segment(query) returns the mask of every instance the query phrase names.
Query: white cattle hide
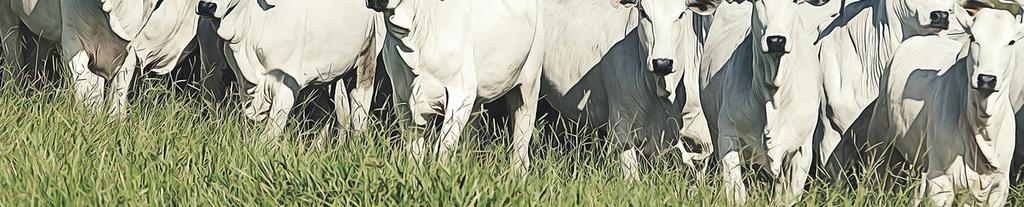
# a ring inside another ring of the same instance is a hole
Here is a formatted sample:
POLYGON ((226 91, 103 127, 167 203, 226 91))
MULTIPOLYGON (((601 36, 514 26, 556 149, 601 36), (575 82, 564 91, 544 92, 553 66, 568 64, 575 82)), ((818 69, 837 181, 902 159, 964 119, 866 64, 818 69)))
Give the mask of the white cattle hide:
MULTIPOLYGON (((641 40, 638 27, 631 21, 639 17, 638 10, 615 8, 603 2, 585 1, 564 1, 545 5, 544 18, 548 23, 544 27, 545 40, 556 44, 546 44, 541 94, 564 117, 588 126, 596 127, 605 126, 610 132, 612 144, 630 154, 640 148, 641 154, 653 155, 675 146, 682 150, 683 162, 694 168, 707 159, 712 151, 710 140, 678 140, 679 134, 695 133, 702 124, 706 133, 706 123, 695 123, 695 119, 704 119, 697 108, 698 113, 682 114, 684 108, 698 99, 696 88, 696 75, 685 76, 684 74, 695 74, 707 28, 712 18, 687 11, 680 20, 671 26, 681 28, 677 38, 664 38, 678 40, 676 47, 672 56, 680 70, 661 77, 645 69, 648 58, 640 50, 641 40), (680 132, 685 124, 692 130, 680 132), (693 85, 687 87, 686 77, 693 85)), ((623 159, 621 164, 625 174, 634 179, 636 175, 636 159, 623 159)), ((703 138, 709 136, 690 136, 689 138, 703 138)))
POLYGON ((878 97, 881 80, 886 72, 885 67, 892 59, 895 50, 903 40, 913 36, 934 34, 944 29, 942 22, 949 22, 948 18, 943 18, 943 13, 947 16, 951 13, 955 5, 955 0, 861 0, 844 6, 839 16, 819 26, 819 34, 817 42, 819 48, 818 61, 823 74, 822 106, 820 112, 823 128, 823 137, 819 137, 819 161, 826 164, 826 176, 838 176, 846 168, 853 166, 852 161, 858 146, 845 146, 838 148, 841 139, 845 143, 855 143, 849 139, 864 135, 869 120, 861 115, 871 113, 869 106, 878 97), (935 21, 929 18, 938 17, 935 21))
MULTIPOLYGON (((127 44, 141 31, 157 4, 156 0, 123 1, 119 0, 56 0, 52 1, 32 0, 13 0, 3 2, 0 9, 4 9, 0 18, 0 27, 12 34, 3 36, 5 55, 15 60, 21 60, 19 41, 21 37, 16 28, 19 21, 24 23, 30 31, 47 40, 59 43, 62 49, 61 53, 67 67, 71 69, 77 99, 92 107, 100 106, 106 81, 112 78, 125 57, 127 44)), ((12 61, 12 67, 20 67, 19 61, 12 61)))
MULTIPOLYGON (((396 110, 407 121, 411 121, 418 126, 424 126, 437 115, 443 114, 441 138, 434 147, 441 162, 447 162, 453 153, 459 138, 475 106, 492 101, 502 96, 507 96, 514 120, 512 150, 512 163, 514 171, 525 172, 529 169, 528 145, 533 133, 538 99, 543 42, 541 30, 540 1, 532 0, 393 0, 382 5, 369 1, 368 6, 379 5, 376 10, 385 10, 389 35, 383 52, 385 64, 393 85, 396 110)), ((413 159, 422 160, 426 139, 417 136, 409 145, 413 159)))
MULTIPOLYGON (((342 126, 362 130, 365 126, 372 91, 374 70, 380 42, 383 37, 378 28, 380 16, 365 8, 360 0, 318 0, 297 2, 281 1, 269 6, 266 1, 246 0, 203 1, 199 4, 215 4, 219 9, 212 11, 212 17, 221 19, 217 34, 226 41, 226 47, 230 50, 227 59, 243 87, 244 94, 247 98, 243 113, 255 121, 266 120, 267 126, 263 133, 263 138, 273 138, 281 134, 287 122, 287 118, 295 103, 299 90, 311 84, 332 82, 336 80, 334 100, 338 119, 342 126), (339 78, 353 71, 356 76, 356 86, 350 95, 344 84, 349 84, 339 78)), ((271 139, 266 141, 273 142, 277 140, 271 139)))
POLYGON ((746 187, 744 183, 741 162, 757 163, 764 167, 775 180, 775 199, 788 204, 796 202, 803 191, 813 157, 811 145, 816 123, 819 96, 820 76, 814 66, 813 32, 817 23, 835 11, 812 6, 804 2, 761 0, 752 3, 737 3, 723 4, 716 15, 715 23, 711 28, 701 68, 701 97, 706 115, 712 123, 712 134, 717 136, 717 153, 721 163, 724 184, 737 203, 743 203, 746 198, 746 187))
POLYGON ((1003 80, 1013 80, 1014 73, 1006 69, 1015 68, 1015 53, 1016 47, 1014 43, 1024 37, 1024 26, 1016 17, 1005 11, 982 8, 974 17, 973 24, 968 20, 968 34, 952 34, 963 36, 971 35, 971 40, 963 42, 932 36, 911 38, 899 47, 889 68, 890 74, 883 95, 879 100, 872 125, 874 144, 892 143, 896 152, 906 158, 915 170, 924 170, 917 200, 926 195, 936 206, 951 206, 957 192, 967 191, 970 199, 962 199, 970 205, 1002 206, 1005 201, 1009 187, 1009 169, 1015 143, 1015 121, 1012 115, 1011 84, 1003 80), (990 89, 986 89, 981 81, 984 76, 994 78, 990 89), (965 43, 969 49, 964 49, 965 43))
POLYGON ((195 12, 195 7, 200 0, 175 0, 173 1, 164 1, 151 15, 146 18, 144 25, 131 40, 127 46, 127 56, 125 60, 113 75, 111 84, 112 92, 110 99, 110 112, 112 116, 118 117, 126 115, 127 95, 131 82, 137 68, 153 72, 159 75, 164 75, 172 71, 181 61, 181 57, 192 51, 187 49, 196 37, 199 17, 195 12))

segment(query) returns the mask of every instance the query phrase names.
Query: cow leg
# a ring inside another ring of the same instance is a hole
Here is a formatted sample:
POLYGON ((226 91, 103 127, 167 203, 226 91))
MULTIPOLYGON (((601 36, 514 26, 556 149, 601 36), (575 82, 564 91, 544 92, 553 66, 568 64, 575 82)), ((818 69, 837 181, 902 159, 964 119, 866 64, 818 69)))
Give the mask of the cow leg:
POLYGON ((511 162, 513 170, 521 175, 525 175, 529 170, 531 165, 529 155, 529 144, 534 131, 534 122, 536 118, 537 102, 539 91, 535 84, 530 84, 534 86, 527 87, 523 85, 518 90, 519 93, 507 95, 507 102, 513 116, 514 125, 513 128, 513 139, 511 149, 511 162))
MULTIPOLYGON (((345 80, 341 79, 336 82, 334 87, 335 89, 334 100, 335 111, 339 129, 340 136, 347 136, 347 130, 350 129, 352 122, 351 118, 352 114, 352 108, 351 103, 349 99, 349 94, 345 85, 345 80)), ((331 127, 325 125, 324 129, 330 129, 331 127)))
MULTIPOLYGON (((841 134, 830 126, 831 121, 824 118, 825 124, 821 142, 819 158, 821 158, 820 162, 827 163, 831 160, 835 160, 843 155, 835 154, 834 152, 839 144, 841 138, 841 134)), ((830 173, 834 170, 840 171, 843 169, 830 169, 830 173)))
MULTIPOLYGON (((847 169, 852 165, 861 165, 863 161, 859 158, 864 154, 856 153, 856 149, 849 149, 855 147, 852 140, 841 140, 841 135, 839 131, 833 127, 833 121, 827 117, 825 111, 819 111, 818 129, 820 133, 815 137, 819 142, 817 147, 818 151, 818 160, 824 175, 823 176, 826 180, 832 183, 843 183, 850 184, 855 181, 850 179, 847 169)), ((824 105, 820 106, 824 108, 828 106, 824 105)))
MULTIPOLYGON (((211 20, 202 19, 199 23, 196 38, 198 43, 197 45, 200 56, 201 66, 200 70, 203 73, 202 82, 203 87, 207 90, 204 97, 209 101, 220 102, 224 101, 227 97, 230 90, 229 87, 231 83, 228 79, 232 74, 230 63, 227 64, 228 56, 232 56, 229 49, 225 50, 227 46, 223 46, 219 37, 215 33, 216 29, 211 20)), ((240 82, 245 82, 243 76, 235 75, 240 82)))
POLYGON ((921 200, 925 197, 927 193, 928 181, 927 173, 921 173, 919 183, 914 192, 911 199, 911 206, 920 206, 921 200))
MULTIPOLYGON (((265 130, 261 136, 266 144, 273 145, 277 144, 277 139, 283 132, 287 123, 288 117, 294 105, 297 98, 299 87, 288 75, 282 74, 278 77, 273 77, 281 79, 267 81, 268 89, 271 90, 269 95, 271 96, 270 109, 267 115, 267 124, 265 130)), ((258 85, 255 87, 262 87, 258 85)))
POLYGON ((206 66, 200 69, 201 70, 207 71, 202 81, 202 85, 208 92, 204 93, 205 99, 214 103, 218 103, 224 101, 229 95, 229 88, 231 83, 228 79, 228 72, 223 65, 217 64, 211 64, 211 66, 206 66))
POLYGON ((954 197, 954 189, 952 179, 950 176, 942 174, 943 175, 934 175, 930 172, 928 177, 933 177, 921 182, 927 182, 926 187, 926 191, 931 201, 931 205, 936 206, 952 206, 953 201, 954 197))
POLYGON ((110 106, 110 116, 121 118, 125 117, 127 113, 127 98, 132 78, 133 78, 136 70, 136 65, 138 62, 137 56, 132 47, 128 47, 128 57, 126 57, 124 62, 115 72, 111 84, 112 92, 110 97, 111 101, 110 106))
MULTIPOLYGON (((541 88, 541 70, 543 63, 542 59, 543 55, 535 49, 530 51, 523 68, 522 82, 519 86, 518 93, 510 93, 507 101, 515 124, 512 128, 512 169, 521 175, 525 175, 529 170, 530 165, 529 156, 529 142, 534 134, 535 124, 537 121, 537 105, 540 100, 541 88)), ((543 48, 543 39, 535 40, 534 48, 543 48)), ((543 38, 539 33, 536 37, 543 38)))
POLYGON ((1010 185, 1009 178, 1009 174, 1004 172, 1005 173, 997 173, 993 175, 981 176, 984 179, 991 179, 990 184, 980 191, 973 192, 974 196, 977 201, 982 201, 978 204, 986 204, 986 206, 1004 206, 1008 196, 1010 185))
POLYGON ((5 14, 0 15, 0 41, 2 41, 2 45, 0 45, 0 52, 2 52, 2 56, 0 56, 0 76, 0 85, 4 84, 13 83, 14 79, 14 71, 18 71, 21 66, 21 54, 22 50, 21 43, 21 38, 19 20, 12 10, 10 2, 6 2, 0 3, 0 11, 5 14))
POLYGON ((95 74, 90 71, 88 66, 90 59, 89 55, 84 51, 79 50, 70 60, 67 65, 71 69, 75 87, 77 101, 84 103, 90 108, 99 107, 103 98, 104 82, 105 80, 100 76, 95 74))
POLYGON ((702 159, 698 159, 699 155, 696 153, 689 152, 684 142, 680 139, 673 147, 680 151, 681 155, 682 162, 694 173, 695 178, 699 180, 699 181, 703 181, 706 173, 706 169, 705 165, 698 166, 697 161, 702 159))
POLYGON ((744 205, 747 193, 745 185, 743 182, 743 177, 740 163, 741 159, 740 152, 740 142, 739 137, 723 136, 719 143, 718 151, 720 158, 721 165, 720 167, 723 178, 723 186, 728 194, 732 194, 734 204, 739 205, 744 205))
POLYGON ((620 169, 626 179, 630 181, 640 181, 638 169, 638 162, 637 151, 635 147, 631 147, 619 153, 620 165, 620 169))
POLYGON ((362 59, 356 69, 356 84, 351 94, 351 125, 351 129, 357 131, 362 131, 366 130, 370 110, 371 106, 374 89, 377 61, 378 50, 372 50, 372 46, 368 53, 363 55, 362 59))
POLYGON ((351 129, 357 131, 365 131, 367 127, 374 89, 374 73, 371 69, 368 74, 358 74, 356 85, 351 94, 351 114, 350 119, 351 129))
POLYGON ((406 133, 408 133, 412 138, 406 146, 407 151, 411 160, 417 163, 421 163, 425 155, 425 148, 426 144, 424 136, 424 131, 422 127, 418 126, 412 121, 413 119, 410 108, 407 101, 400 100, 399 98, 392 98, 395 113, 403 129, 407 129, 406 133))
POLYGON ((702 180, 706 177, 708 164, 707 161, 714 152, 709 126, 706 118, 698 108, 695 116, 688 122, 687 122, 684 114, 684 124, 688 124, 680 130, 680 139, 674 147, 681 151, 683 161, 691 168, 698 180, 702 180), (699 149, 694 150, 685 143, 696 143, 699 149))
POLYGON ((617 152, 620 164, 620 169, 624 178, 630 181, 639 181, 639 167, 637 153, 637 145, 634 141, 638 139, 633 128, 635 119, 632 112, 623 110, 613 103, 611 108, 613 112, 609 115, 611 120, 608 122, 612 143, 612 149, 617 152))
POLYGON ((26 38, 25 43, 26 53, 22 53, 23 58, 21 64, 23 64, 13 76, 23 81, 19 87, 29 88, 37 90, 45 87, 58 71, 46 65, 52 63, 48 61, 50 56, 57 48, 56 43, 47 39, 39 38, 33 38, 30 40, 26 38))
POLYGON ((448 164, 453 155, 462 132, 470 117, 476 96, 475 85, 469 89, 462 89, 450 86, 447 90, 447 100, 444 111, 444 118, 441 130, 442 138, 436 147, 437 157, 441 164, 448 164))
POLYGON ((800 196, 804 193, 804 189, 810 170, 813 158, 812 143, 812 139, 806 139, 805 143, 788 159, 790 159, 789 166, 786 166, 785 175, 776 180, 775 187, 775 200, 781 201, 790 206, 799 200, 800 196))

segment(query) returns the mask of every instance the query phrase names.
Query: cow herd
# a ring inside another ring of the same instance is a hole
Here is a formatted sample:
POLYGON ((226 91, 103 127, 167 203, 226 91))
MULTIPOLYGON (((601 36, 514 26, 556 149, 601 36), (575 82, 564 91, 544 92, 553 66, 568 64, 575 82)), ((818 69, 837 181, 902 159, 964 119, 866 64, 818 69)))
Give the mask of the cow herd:
MULTIPOLYGON (((0 0, 0 24, 5 68, 38 68, 28 53, 58 48, 79 102, 118 118, 127 114, 128 94, 138 71, 168 74, 193 50, 224 64, 205 66, 233 71, 238 83, 244 116, 267 125, 259 140, 273 146, 283 131, 301 90, 311 85, 333 84, 336 117, 342 130, 366 130, 379 60, 390 81, 394 113, 414 131, 403 148, 413 160, 436 158, 439 163, 449 163, 472 113, 486 103, 506 104, 512 118, 511 169, 525 176, 531 167, 529 146, 535 133, 538 105, 544 100, 564 118, 605 130, 625 179, 637 180, 640 158, 669 152, 681 154, 683 163, 703 176, 707 169, 717 169, 726 192, 734 202, 743 203, 747 196, 745 170, 763 172, 770 180, 775 200, 788 205, 799 200, 812 173, 832 182, 853 182, 850 174, 882 161, 875 170, 885 174, 902 168, 921 181, 914 195, 940 207, 959 204, 1001 206, 1007 201, 1011 177, 1024 154, 1014 150, 1017 140, 1024 140, 1024 112, 1024 74, 1016 74, 1019 60, 1024 64, 1024 43, 1024 9, 1014 0, 507 0, 0 0), (60 47, 25 46, 22 36, 33 36, 60 47)), ((18 78, 5 71, 0 76, 6 81, 18 78)))

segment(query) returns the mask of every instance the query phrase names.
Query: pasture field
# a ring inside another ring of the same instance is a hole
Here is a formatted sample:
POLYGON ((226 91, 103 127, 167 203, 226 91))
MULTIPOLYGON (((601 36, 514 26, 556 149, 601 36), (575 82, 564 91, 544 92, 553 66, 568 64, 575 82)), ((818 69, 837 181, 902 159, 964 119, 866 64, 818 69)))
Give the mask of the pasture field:
MULTIPOLYGON (((276 148, 256 141, 263 124, 250 121, 235 111, 233 104, 211 104, 168 86, 165 80, 142 81, 126 119, 110 118, 101 110, 87 108, 75 102, 67 83, 40 90, 26 90, 7 84, 0 88, 0 206, 156 205, 209 206, 260 205, 405 206, 414 205, 437 206, 521 206, 525 205, 560 206, 729 206, 718 183, 717 173, 710 173, 707 179, 697 179, 690 170, 669 158, 655 158, 642 168, 641 182, 622 180, 616 163, 597 134, 586 130, 550 130, 556 125, 544 120, 532 145, 533 167, 526 178, 511 174, 506 149, 511 141, 499 120, 482 118, 462 139, 456 160, 448 165, 412 163, 404 152, 400 125, 385 116, 377 116, 368 131, 336 139, 338 132, 322 134, 317 126, 333 122, 328 119, 299 121, 296 117, 276 148)), ((906 206, 911 200, 911 191, 890 191, 878 185, 863 185, 856 188, 830 185, 813 179, 799 206, 906 206)), ((762 184, 753 184, 747 206, 777 205, 769 199, 771 190, 762 184)), ((1024 197, 1018 189, 1013 189, 1011 203, 1019 203, 1024 197)))

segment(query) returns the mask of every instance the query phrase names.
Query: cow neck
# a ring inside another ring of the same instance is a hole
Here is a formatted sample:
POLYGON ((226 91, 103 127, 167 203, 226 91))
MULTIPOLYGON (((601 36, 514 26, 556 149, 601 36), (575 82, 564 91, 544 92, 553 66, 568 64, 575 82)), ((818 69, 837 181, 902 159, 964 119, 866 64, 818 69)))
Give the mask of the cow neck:
MULTIPOLYGON (((773 99, 774 94, 780 91, 771 91, 769 88, 774 84, 768 79, 773 77, 777 79, 779 74, 781 55, 763 54, 757 46, 753 48, 751 71, 752 73, 751 84, 751 92, 760 103, 766 103, 770 102, 774 105, 779 104, 773 99)), ((775 86, 779 86, 778 90, 786 88, 787 83, 776 80, 775 82, 781 82, 775 86)), ((754 43, 752 45, 757 45, 760 43, 754 43)))
MULTIPOLYGON (((765 35, 757 28, 762 28, 762 23, 757 16, 758 15, 750 15, 751 26, 749 32, 751 41, 750 48, 752 64, 750 68, 752 76, 750 85, 752 95, 756 100, 760 104, 771 102, 775 105, 772 99, 773 92, 768 89, 773 83, 772 79, 776 78, 779 61, 783 55, 769 54, 762 53, 763 46, 760 40, 765 35)), ((756 10, 756 7, 751 9, 756 10)), ((756 14, 756 11, 751 12, 756 14)))
MULTIPOLYGON (((752 63, 751 72, 752 76, 751 81, 751 92, 759 105, 769 103, 777 109, 788 103, 788 100, 776 100, 776 97, 792 97, 796 95, 806 95, 804 94, 790 94, 790 91, 795 89, 797 82, 788 78, 796 74, 790 73, 799 68, 782 65, 784 57, 790 57, 799 50, 801 49, 800 43, 794 43, 794 47, 790 54, 776 55, 763 53, 761 49, 762 45, 760 39, 762 34, 753 29, 749 33, 758 35, 751 35, 751 41, 752 63), (778 86, 777 90, 773 92, 768 89, 771 85, 778 86)), ((797 17, 794 21, 793 28, 805 28, 803 18, 797 17)), ((761 23, 753 14, 751 17, 751 28, 759 28, 761 23)), ((802 31, 792 32, 794 40, 801 40, 802 31)))
MULTIPOLYGON (((987 135, 994 132, 989 130, 999 126, 993 126, 991 122, 998 122, 1006 119, 1007 113, 1003 113, 998 109, 1009 107, 1008 87, 1000 87, 1000 91, 989 95, 988 100, 982 100, 978 91, 970 88, 971 74, 973 74, 973 70, 962 70, 965 72, 959 72, 957 79, 961 93, 966 95, 966 99, 960 105, 959 109, 964 111, 959 118, 970 130, 971 134, 987 135), (980 104, 987 104, 986 108, 992 112, 991 117, 984 119, 980 118, 982 107, 980 104)), ((1011 81, 1010 77, 1003 77, 1011 81)), ((990 139, 990 136, 984 136, 990 139)))
POLYGON ((686 100, 676 100, 683 97, 678 94, 685 94, 684 80, 688 74, 694 78, 699 77, 699 71, 700 65, 703 55, 703 50, 693 48, 703 48, 706 41, 711 19, 714 19, 712 15, 705 16, 690 12, 684 21, 689 21, 689 28, 683 29, 691 29, 694 35, 680 35, 681 43, 676 48, 675 59, 680 60, 679 70, 664 77, 666 84, 665 90, 669 93, 667 97, 677 106, 682 107, 686 100))
MULTIPOLYGON (((976 170, 981 171, 994 171, 997 167, 998 152, 995 152, 999 146, 994 146, 1001 140, 995 140, 1004 137, 999 134, 1005 125, 994 125, 1007 121, 1013 120, 1012 114, 1012 110, 1000 110, 1004 108, 1010 108, 1007 87, 1002 87, 1001 91, 990 95, 989 99, 993 99, 987 107, 993 111, 992 116, 987 119, 983 120, 979 117, 979 110, 981 110, 979 104, 977 91, 969 88, 970 84, 965 81, 961 82, 961 89, 968 94, 967 100, 962 103, 960 110, 965 110, 958 118, 967 130, 960 132, 964 142, 973 142, 963 146, 973 146, 976 148, 972 150, 964 149, 967 151, 974 151, 978 157, 983 158, 976 170), (1005 111, 1010 111, 1010 113, 1002 113, 1005 111)), ((961 77, 963 79, 969 79, 971 73, 969 72, 961 77)))
MULTIPOLYGON (((606 61, 602 60, 599 64, 607 64, 613 67, 601 67, 610 70, 616 70, 609 74, 615 74, 607 78, 606 81, 620 81, 626 83, 639 83, 634 87, 625 87, 621 88, 623 94, 616 94, 626 98, 622 100, 656 100, 656 104, 633 104, 639 114, 652 114, 650 112, 654 112, 670 114, 669 110, 672 102, 669 98, 672 92, 668 90, 668 84, 681 84, 681 78, 675 78, 685 75, 680 71, 664 76, 659 76, 645 69, 646 65, 643 61, 606 61), (616 65, 627 66, 629 67, 614 67, 616 65), (622 80, 620 79, 631 79, 632 80, 622 80)), ((643 50, 639 38, 639 27, 635 27, 635 29, 631 31, 623 38, 622 42, 627 49, 621 51, 635 52, 635 60, 647 60, 646 53, 639 52, 643 50)), ((620 50, 612 49, 607 52, 610 53, 620 50)))

